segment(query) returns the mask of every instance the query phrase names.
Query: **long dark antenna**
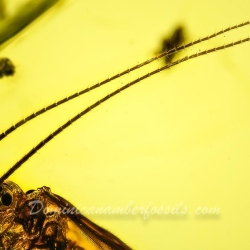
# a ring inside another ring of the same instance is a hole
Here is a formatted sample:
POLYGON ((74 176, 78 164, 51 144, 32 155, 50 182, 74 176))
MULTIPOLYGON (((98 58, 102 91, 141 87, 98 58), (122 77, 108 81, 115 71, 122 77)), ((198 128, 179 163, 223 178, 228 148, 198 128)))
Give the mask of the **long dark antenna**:
POLYGON ((10 127, 7 130, 0 134, 0 141, 2 140, 15 130, 36 117, 54 108, 71 100, 95 89, 120 77, 138 69, 156 60, 169 55, 173 54, 197 44, 208 40, 225 33, 242 27, 250 24, 250 20, 227 28, 208 36, 201 38, 189 43, 170 50, 162 53, 137 65, 111 77, 104 80, 92 86, 73 94, 50 105, 41 109, 38 111, 26 117, 10 127))
POLYGON ((12 174, 24 163, 39 150, 51 140, 84 115, 92 110, 112 97, 118 94, 128 88, 143 80, 164 70, 172 67, 181 63, 189 60, 195 58, 214 52, 232 47, 246 42, 250 41, 250 37, 240 40, 207 50, 204 50, 198 53, 193 54, 189 56, 184 57, 178 60, 148 73, 140 77, 135 80, 128 83, 122 87, 112 92, 90 106, 68 121, 52 133, 42 141, 38 144, 23 157, 3 175, 0 179, 0 184, 5 180, 12 174))

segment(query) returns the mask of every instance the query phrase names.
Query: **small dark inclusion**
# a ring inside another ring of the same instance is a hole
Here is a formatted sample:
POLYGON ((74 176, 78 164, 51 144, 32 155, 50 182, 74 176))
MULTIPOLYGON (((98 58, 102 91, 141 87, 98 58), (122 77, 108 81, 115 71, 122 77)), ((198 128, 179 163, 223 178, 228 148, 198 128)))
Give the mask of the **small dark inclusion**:
MULTIPOLYGON (((162 52, 168 51, 181 45, 184 41, 184 36, 183 27, 180 26, 176 28, 170 37, 165 38, 162 43, 162 47, 160 53, 164 53, 162 52)), ((164 58, 166 64, 171 63, 174 57, 175 57, 175 53, 172 54, 165 57, 164 58)))
POLYGON ((0 78, 4 77, 5 76, 10 76, 14 75, 15 71, 15 67, 13 63, 12 63, 10 59, 6 58, 0 58, 0 78))

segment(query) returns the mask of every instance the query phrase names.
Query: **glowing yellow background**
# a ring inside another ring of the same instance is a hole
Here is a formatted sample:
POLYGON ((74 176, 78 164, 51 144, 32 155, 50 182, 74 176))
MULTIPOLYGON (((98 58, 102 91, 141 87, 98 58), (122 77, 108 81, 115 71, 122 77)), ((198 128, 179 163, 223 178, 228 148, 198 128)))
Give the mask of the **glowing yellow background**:
MULTIPOLYGON (((246 43, 237 47, 189 61, 142 82, 108 101, 82 118, 56 138, 29 160, 11 178, 25 190, 40 187, 44 185, 51 187, 52 191, 64 197, 77 206, 125 206, 133 200, 135 206, 147 206, 150 201, 153 206, 173 206, 181 202, 188 207, 188 214, 184 216, 150 216, 145 222, 141 216, 89 215, 90 219, 114 233, 134 249, 188 249, 250 249, 249 185, 250 113, 249 61, 250 45, 246 43), (221 207, 220 215, 196 216, 195 211, 198 206, 221 207)), ((57 5, 1 50, 0 56, 10 57, 16 65, 15 77, 0 79, 0 93, 1 131, 37 110, 153 56, 160 46, 160 41, 180 23, 186 28, 187 38, 191 41, 227 27, 249 19, 249 1, 226 2, 222 1, 130 1, 96 1, 92 3, 81 0, 70 0, 57 5)), ((0 143, 0 165, 2 174, 24 154, 60 125, 95 101, 128 81, 150 71, 150 67, 138 72, 60 107, 36 119, 18 130, 0 143)), ((199 47, 193 48, 182 55, 195 53, 203 49, 230 42, 249 36, 249 26, 241 31, 219 37, 216 42, 210 41, 199 47)), ((160 60, 152 68, 163 65, 160 60)))

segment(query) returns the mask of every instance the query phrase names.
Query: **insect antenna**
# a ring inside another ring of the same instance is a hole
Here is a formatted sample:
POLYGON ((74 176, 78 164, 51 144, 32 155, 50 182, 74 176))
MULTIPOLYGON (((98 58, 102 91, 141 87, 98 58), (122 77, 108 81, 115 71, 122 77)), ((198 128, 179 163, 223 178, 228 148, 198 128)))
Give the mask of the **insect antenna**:
MULTIPOLYGON (((91 91, 101 86, 125 75, 129 73, 145 66, 163 57, 169 56, 173 54, 183 50, 200 43, 209 40, 227 32, 237 29, 250 24, 250 20, 245 22, 241 23, 227 28, 214 33, 214 34, 201 38, 187 44, 183 44, 183 45, 164 52, 156 56, 136 65, 124 71, 104 80, 96 84, 91 86, 60 100, 48 106, 43 108, 36 112, 35 112, 21 120, 16 123, 0 134, 0 141, 2 140, 18 128, 25 124, 29 121, 46 112, 67 102, 73 99, 91 91)), ((170 63, 171 67, 175 65, 171 64, 170 63)))
POLYGON ((117 89, 91 105, 65 123, 48 136, 25 155, 14 165, 0 178, 0 184, 5 180, 12 174, 24 163, 39 150, 55 137, 80 118, 112 97, 113 97, 128 88, 143 80, 152 76, 166 69, 172 68, 172 67, 189 60, 195 58, 211 53, 221 50, 226 49, 250 41, 249 37, 242 39, 235 42, 225 44, 221 46, 211 48, 211 49, 201 51, 201 52, 193 54, 189 56, 186 56, 180 59, 161 67, 146 74, 128 83, 122 87, 117 89))

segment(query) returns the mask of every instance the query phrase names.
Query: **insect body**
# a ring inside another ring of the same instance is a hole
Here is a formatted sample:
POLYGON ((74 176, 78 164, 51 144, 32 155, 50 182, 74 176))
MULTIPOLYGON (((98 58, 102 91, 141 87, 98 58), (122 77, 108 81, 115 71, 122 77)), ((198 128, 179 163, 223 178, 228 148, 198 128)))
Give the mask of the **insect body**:
POLYGON ((35 191, 33 190, 24 193, 14 182, 6 181, 1 184, 0 189, 0 249, 25 249, 29 250, 34 249, 63 250, 105 249, 130 250, 128 246, 111 233, 101 228, 79 213, 75 207, 61 197, 51 193, 49 188, 43 187, 35 191), (75 232, 78 242, 71 239, 73 230, 75 232))
POLYGON ((15 71, 15 67, 13 63, 12 63, 10 59, 6 58, 0 58, 0 78, 2 78, 4 76, 10 76, 14 75, 15 71))

